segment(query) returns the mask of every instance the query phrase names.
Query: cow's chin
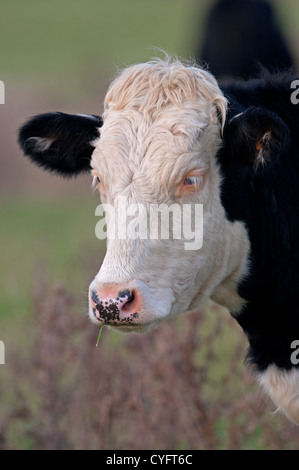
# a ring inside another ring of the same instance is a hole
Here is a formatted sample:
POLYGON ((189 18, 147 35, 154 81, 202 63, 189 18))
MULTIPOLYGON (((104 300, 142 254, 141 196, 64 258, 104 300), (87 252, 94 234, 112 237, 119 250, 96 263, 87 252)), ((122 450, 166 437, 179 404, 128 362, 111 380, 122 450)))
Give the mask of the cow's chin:
POLYGON ((115 330, 119 332, 126 333, 145 333, 156 327, 160 323, 169 316, 162 317, 158 317, 154 315, 147 315, 146 321, 138 321, 138 320, 126 322, 127 321, 111 321, 103 322, 94 317, 94 315, 89 315, 92 322, 99 326, 99 327, 104 326, 110 329, 115 330))

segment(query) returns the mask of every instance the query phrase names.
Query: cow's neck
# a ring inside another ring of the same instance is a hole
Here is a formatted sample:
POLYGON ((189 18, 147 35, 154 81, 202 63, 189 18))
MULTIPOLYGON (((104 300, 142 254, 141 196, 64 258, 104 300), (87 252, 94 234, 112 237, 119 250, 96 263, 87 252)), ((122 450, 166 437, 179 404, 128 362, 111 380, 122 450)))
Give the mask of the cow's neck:
POLYGON ((222 207, 218 214, 217 222, 213 224, 212 232, 219 235, 216 238, 216 243, 208 246, 209 253, 204 253, 205 249, 203 246, 202 258, 200 264, 207 266, 206 259, 214 261, 209 263, 209 268, 199 272, 197 276, 196 283, 200 287, 190 306, 191 310, 200 308, 210 298, 217 303, 225 307, 234 315, 238 314, 246 303, 246 300, 239 295, 237 288, 238 285, 248 272, 248 257, 250 246, 245 225, 241 222, 231 222, 226 219, 222 207))
MULTIPOLYGON (((299 219, 296 212, 298 197, 297 186, 291 188, 283 182, 291 180, 296 170, 296 164, 289 170, 287 165, 292 163, 291 158, 289 162, 277 164, 273 171, 269 170, 261 177, 244 173, 237 163, 230 167, 222 166, 223 183, 222 188, 222 203, 228 220, 243 223, 250 243, 250 268, 248 277, 242 278, 236 287, 240 297, 247 301, 238 312, 226 305, 246 333, 250 343, 249 359, 261 370, 265 370, 271 363, 286 369, 292 367, 290 360, 291 352, 290 346, 293 340, 299 339, 299 317, 297 310, 299 303, 298 285, 299 281, 299 219)), ((223 304, 220 294, 213 299, 223 304)))
POLYGON ((239 222, 230 222, 226 220, 221 228, 223 235, 223 240, 221 244, 221 249, 217 256, 217 265, 216 276, 213 281, 214 287, 211 299, 228 309, 233 316, 237 315, 247 303, 245 299, 241 297, 237 289, 238 285, 248 274, 249 263, 248 261, 250 246, 246 229, 243 223, 239 222))

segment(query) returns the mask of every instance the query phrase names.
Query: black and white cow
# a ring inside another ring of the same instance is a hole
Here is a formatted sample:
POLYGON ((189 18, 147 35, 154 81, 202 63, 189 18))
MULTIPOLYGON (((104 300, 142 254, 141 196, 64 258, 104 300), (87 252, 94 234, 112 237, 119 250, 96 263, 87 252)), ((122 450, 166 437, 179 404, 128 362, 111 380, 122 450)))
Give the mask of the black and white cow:
MULTIPOLYGON (((228 309, 246 333, 250 345, 248 356, 255 369, 258 380, 281 410, 295 422, 299 424, 299 371, 292 347, 299 338, 299 174, 299 113, 297 83, 288 73, 273 75, 264 72, 260 78, 220 87, 212 75, 199 67, 165 59, 131 66, 122 71, 110 86, 106 96, 103 117, 49 113, 34 117, 20 129, 19 142, 25 154, 38 165, 64 176, 71 176, 83 171, 92 171, 93 177, 99 181, 102 202, 116 208, 122 202, 141 204, 149 211, 153 204, 203 205, 203 243, 199 250, 187 250, 183 239, 110 238, 107 242, 107 252, 100 270, 91 284, 89 298, 90 319, 99 324, 106 324, 123 331, 145 331, 168 317, 200 307, 210 298, 228 309)), ((107 213, 107 227, 113 223, 107 213)))

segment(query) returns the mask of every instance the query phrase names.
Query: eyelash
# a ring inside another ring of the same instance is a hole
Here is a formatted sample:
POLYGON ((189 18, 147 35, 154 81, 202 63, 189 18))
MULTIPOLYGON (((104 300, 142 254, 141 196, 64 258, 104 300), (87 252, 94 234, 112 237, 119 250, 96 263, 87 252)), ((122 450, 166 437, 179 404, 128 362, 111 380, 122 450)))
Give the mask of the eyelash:
POLYGON ((185 178, 183 184, 184 185, 189 186, 193 185, 200 184, 202 180, 202 176, 201 175, 199 176, 190 176, 185 178))
POLYGON ((204 183, 204 174, 200 173, 196 173, 198 174, 192 174, 185 176, 185 177, 181 182, 179 186, 177 194, 179 198, 186 196, 191 196, 197 194, 201 189, 204 183))
POLYGON ((204 176, 201 174, 197 175, 191 175, 186 177, 183 182, 183 187, 187 188, 190 187, 190 191, 192 187, 193 188, 202 186, 204 180, 204 176))
POLYGON ((99 177, 95 174, 93 174, 92 187, 95 188, 97 187, 100 182, 100 181, 99 177))

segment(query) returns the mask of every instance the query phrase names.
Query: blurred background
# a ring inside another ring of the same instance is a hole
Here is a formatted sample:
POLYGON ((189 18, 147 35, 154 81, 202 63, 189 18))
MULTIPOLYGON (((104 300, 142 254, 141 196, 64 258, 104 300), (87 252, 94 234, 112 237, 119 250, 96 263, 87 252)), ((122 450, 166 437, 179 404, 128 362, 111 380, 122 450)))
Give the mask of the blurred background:
MULTIPOLYGON (((299 449, 299 431, 273 409, 248 375, 244 365, 247 342, 238 326, 222 308, 211 304, 196 315, 185 315, 161 325, 157 330, 145 335, 122 335, 105 329, 99 348, 95 347, 98 329, 87 320, 87 289, 103 259, 105 247, 95 236, 95 209, 99 202, 99 194, 92 192, 90 176, 67 181, 46 173, 30 164, 22 155, 17 143, 17 131, 21 124, 32 115, 49 111, 101 114, 105 91, 116 72, 122 67, 161 55, 160 48, 179 57, 207 62, 217 77, 230 74, 213 55, 232 47, 226 39, 241 47, 242 58, 248 52, 250 41, 246 40, 244 47, 240 36, 245 27, 230 13, 230 26, 222 21, 223 16, 207 19, 217 2, 200 0, 55 0, 0 1, 0 79, 5 83, 5 104, 0 104, 0 338, 5 344, 5 365, 0 365, 0 449, 299 449)), ((270 4, 295 70, 299 61, 299 3, 295 0, 272 0, 270 4)), ((245 24, 256 27, 262 15, 245 13, 245 24)), ((243 14, 250 1, 241 0, 243 14)), ((242 75, 242 71, 231 70, 233 75, 242 75)), ((267 39, 259 39, 260 49, 267 39)), ((226 12, 230 2, 224 0, 226 12)))

